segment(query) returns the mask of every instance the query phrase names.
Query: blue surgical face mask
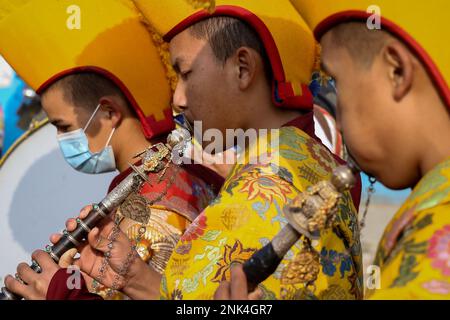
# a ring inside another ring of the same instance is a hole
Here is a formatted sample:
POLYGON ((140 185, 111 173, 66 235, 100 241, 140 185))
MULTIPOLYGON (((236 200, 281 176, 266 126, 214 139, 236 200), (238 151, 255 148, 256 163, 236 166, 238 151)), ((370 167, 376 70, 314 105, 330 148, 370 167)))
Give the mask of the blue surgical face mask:
POLYGON ((100 151, 96 153, 92 153, 89 149, 88 139, 85 132, 101 105, 99 104, 88 121, 84 129, 80 129, 58 135, 57 138, 59 145, 65 159, 72 167, 78 171, 90 174, 93 174, 109 172, 116 170, 116 166, 114 154, 112 148, 109 144, 112 137, 115 131, 115 128, 113 128, 104 148, 100 151))

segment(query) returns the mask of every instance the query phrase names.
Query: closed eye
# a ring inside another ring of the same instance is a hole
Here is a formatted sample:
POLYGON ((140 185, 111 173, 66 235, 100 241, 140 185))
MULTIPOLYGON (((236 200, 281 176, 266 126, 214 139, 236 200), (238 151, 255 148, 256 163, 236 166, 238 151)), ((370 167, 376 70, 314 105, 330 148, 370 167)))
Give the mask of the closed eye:
POLYGON ((57 126, 56 127, 58 132, 65 133, 69 131, 70 127, 70 125, 59 125, 57 126))
POLYGON ((189 71, 181 72, 180 71, 180 76, 183 80, 187 80, 189 75, 190 75, 192 71, 190 69, 189 71))

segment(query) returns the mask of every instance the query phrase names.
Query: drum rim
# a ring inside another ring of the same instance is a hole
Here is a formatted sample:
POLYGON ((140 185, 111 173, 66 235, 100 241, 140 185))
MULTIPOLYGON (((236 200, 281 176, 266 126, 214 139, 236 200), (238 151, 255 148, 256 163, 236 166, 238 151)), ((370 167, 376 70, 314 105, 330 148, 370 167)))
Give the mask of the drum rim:
POLYGON ((33 121, 30 126, 30 128, 21 135, 11 146, 6 152, 0 159, 0 169, 1 169, 6 161, 13 152, 18 146, 22 144, 22 142, 32 135, 37 131, 49 123, 49 121, 47 117, 45 119, 38 121, 33 121))

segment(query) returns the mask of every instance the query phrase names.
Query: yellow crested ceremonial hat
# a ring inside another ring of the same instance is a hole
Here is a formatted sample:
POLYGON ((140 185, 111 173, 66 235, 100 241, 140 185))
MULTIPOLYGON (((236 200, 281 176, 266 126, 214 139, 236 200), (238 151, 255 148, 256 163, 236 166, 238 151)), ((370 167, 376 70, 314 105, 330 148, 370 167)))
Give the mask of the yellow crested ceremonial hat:
POLYGON ((420 59, 439 92, 445 104, 450 108, 450 92, 449 88, 450 78, 450 48, 448 22, 448 13, 450 9, 450 2, 446 0, 417 1, 399 0, 349 0, 290 0, 314 32, 315 36, 318 41, 326 32, 339 23, 354 21, 367 22, 370 16, 369 23, 379 18, 381 29, 386 30, 399 39, 420 59))
POLYGON ((192 25, 204 19, 216 16, 230 16, 240 19, 252 27, 257 33, 262 41, 272 68, 273 80, 272 84, 273 90, 273 100, 275 105, 286 108, 312 109, 313 97, 308 87, 315 64, 316 52, 317 47, 312 32, 288 0, 177 0, 133 0, 137 7, 145 17, 154 30, 168 42, 175 36, 192 25))
POLYGON ((86 72, 95 72, 109 78, 121 89, 141 121, 144 134, 148 138, 166 133, 174 128, 171 106, 171 92, 167 71, 161 60, 159 44, 148 32, 134 4, 129 0, 19 0, 0 0, 0 53, 26 83, 40 93, 60 78, 70 74, 86 72))

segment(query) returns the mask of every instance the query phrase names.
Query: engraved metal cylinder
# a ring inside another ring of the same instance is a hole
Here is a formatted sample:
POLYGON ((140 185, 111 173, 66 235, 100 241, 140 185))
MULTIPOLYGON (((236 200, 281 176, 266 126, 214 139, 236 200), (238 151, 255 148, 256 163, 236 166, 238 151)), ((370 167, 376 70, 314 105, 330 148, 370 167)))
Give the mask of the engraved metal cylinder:
POLYGON ((277 255, 281 258, 283 258, 293 245, 298 241, 300 235, 290 224, 286 224, 282 229, 273 239, 272 242, 273 248, 277 255))

